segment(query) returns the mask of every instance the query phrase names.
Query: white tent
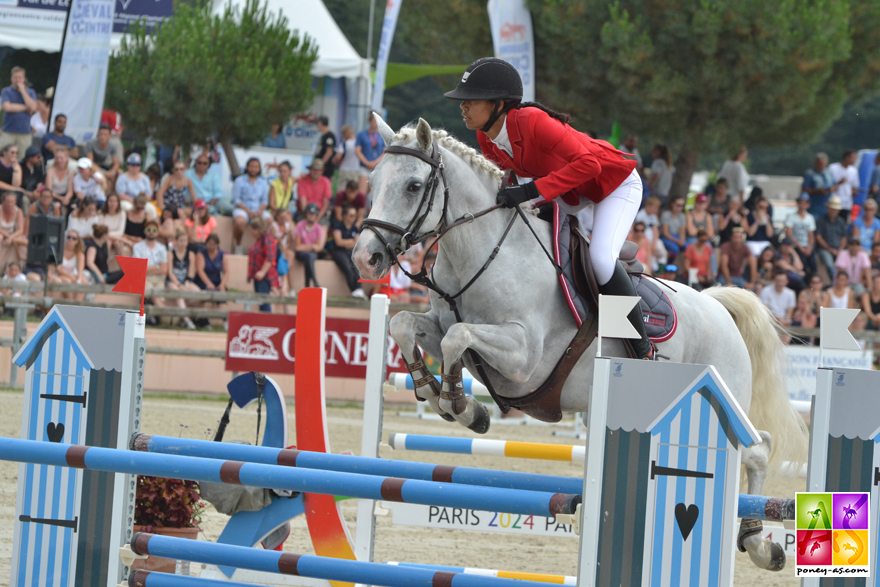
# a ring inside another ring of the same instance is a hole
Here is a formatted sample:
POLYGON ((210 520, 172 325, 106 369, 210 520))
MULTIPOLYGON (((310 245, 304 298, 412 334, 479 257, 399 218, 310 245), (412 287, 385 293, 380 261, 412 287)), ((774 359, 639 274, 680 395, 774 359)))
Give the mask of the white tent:
MULTIPOLYGON (((369 79, 369 63, 359 56, 337 25, 321 0, 268 0, 268 9, 275 13, 282 11, 288 20, 290 28, 310 37, 318 47, 318 58, 311 71, 314 77, 361 78, 369 79)), ((35 51, 58 52, 61 45, 64 20, 64 11, 38 10, 46 16, 38 26, 26 26, 11 13, 17 8, 4 8, 0 24, 0 46, 8 46, 18 49, 27 49, 35 51)), ((113 34, 111 45, 114 50, 119 47, 123 34, 113 34)), ((226 4, 225 0, 216 0, 215 12, 221 12, 226 4)), ((236 6, 243 4, 244 0, 230 0, 236 6)), ((33 8, 21 9, 33 13, 33 8)))

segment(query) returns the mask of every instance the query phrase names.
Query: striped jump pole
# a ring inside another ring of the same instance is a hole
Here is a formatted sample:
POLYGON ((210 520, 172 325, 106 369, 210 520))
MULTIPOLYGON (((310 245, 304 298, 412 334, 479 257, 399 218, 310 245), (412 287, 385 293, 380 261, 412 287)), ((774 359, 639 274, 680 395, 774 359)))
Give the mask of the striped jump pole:
POLYGON ((13 461, 102 471, 251 486, 348 497, 422 504, 554 517, 558 514, 573 514, 581 499, 580 495, 473 486, 318 470, 240 462, 236 461, 161 454, 6 438, 0 438, 0 460, 13 461))
MULTIPOLYGON (((546 583, 531 581, 515 581, 511 579, 414 567, 398 566, 376 563, 241 547, 147 534, 138 532, 132 539, 130 546, 132 551, 139 555, 149 555, 272 573, 387 587, 546 587, 546 583)), ((152 587, 147 582, 144 587, 152 587)), ((169 586, 177 584, 165 583, 169 586)))
POLYGON ((435 464, 302 451, 291 449, 279 449, 246 445, 140 434, 131 441, 131 448, 136 451, 232 460, 270 465, 276 465, 378 476, 384 476, 490 487, 557 493, 580 494, 583 488, 583 480, 579 478, 435 464))
POLYGON ((570 585, 576 585, 577 577, 573 576, 527 573, 497 570, 492 570, 475 568, 457 567, 411 563, 404 563, 390 561, 386 564, 412 568, 420 568, 438 571, 443 571, 504 578, 555 584, 570 585))
POLYGON ((494 440, 460 438, 394 433, 389 435, 389 443, 392 448, 400 450, 438 452, 460 454, 466 454, 562 461, 584 463, 585 446, 494 440))

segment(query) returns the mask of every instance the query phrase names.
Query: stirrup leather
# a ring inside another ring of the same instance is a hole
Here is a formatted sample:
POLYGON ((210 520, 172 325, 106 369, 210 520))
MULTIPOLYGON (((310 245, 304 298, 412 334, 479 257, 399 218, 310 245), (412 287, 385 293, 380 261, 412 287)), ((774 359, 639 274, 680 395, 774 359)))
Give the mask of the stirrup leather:
POLYGON ((451 368, 449 373, 444 371, 441 377, 442 385, 441 387, 440 398, 452 402, 452 406, 453 412, 457 415, 463 413, 467 406, 467 398, 464 392, 463 383, 463 367, 460 359, 451 368))

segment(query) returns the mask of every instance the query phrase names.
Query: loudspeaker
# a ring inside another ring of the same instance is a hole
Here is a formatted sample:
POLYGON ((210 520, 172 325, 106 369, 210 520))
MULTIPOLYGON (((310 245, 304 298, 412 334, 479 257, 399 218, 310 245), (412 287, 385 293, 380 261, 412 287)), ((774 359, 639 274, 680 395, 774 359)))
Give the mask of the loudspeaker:
POLYGON ((31 215, 28 236, 27 265, 44 266, 48 263, 59 264, 63 253, 65 229, 65 218, 42 215, 31 215))

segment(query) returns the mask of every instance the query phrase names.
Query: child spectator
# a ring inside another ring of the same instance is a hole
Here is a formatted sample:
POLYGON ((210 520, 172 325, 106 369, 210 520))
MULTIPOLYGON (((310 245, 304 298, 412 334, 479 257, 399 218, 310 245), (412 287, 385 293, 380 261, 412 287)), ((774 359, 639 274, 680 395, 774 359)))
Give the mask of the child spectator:
MULTIPOLYGON (((8 281, 23 282, 27 282, 28 278, 22 273, 21 265, 17 262, 9 262, 6 267, 6 271, 3 279, 8 281)), ((7 296, 11 294, 14 297, 21 297, 23 289, 19 290, 14 288, 10 289, 5 289, 1 291, 2 295, 7 296)))
MULTIPOLYGON (((279 276, 277 270, 277 256, 278 244, 276 240, 267 229, 265 221, 260 217, 253 217, 248 224, 255 241, 248 252, 248 267, 247 282, 253 281, 254 291, 258 293, 269 294, 280 288, 279 276)), ((271 312, 271 304, 260 304, 260 312, 271 312)))
MULTIPOLYGON (((283 255, 288 267, 293 266, 294 254, 292 248, 293 238, 293 234, 295 227, 290 211, 285 208, 275 210, 275 219, 269 227, 269 230, 278 242, 281 256, 283 255)), ((283 295, 289 295, 289 280, 286 273, 285 275, 280 275, 281 291, 283 295)))
POLYGON ((315 287, 320 287, 317 281, 315 270, 315 261, 319 252, 323 249, 326 243, 326 235, 323 227, 317 222, 319 210, 317 204, 309 203, 305 208, 305 219, 297 223, 294 232, 294 244, 295 258, 304 265, 305 275, 305 287, 309 287, 309 282, 315 287))
POLYGON ((359 236, 360 230, 357 224, 358 213, 356 209, 350 206, 346 206, 342 215, 342 221, 333 221, 332 230, 334 246, 331 253, 333 260, 343 273, 352 296, 364 299, 368 299, 359 282, 359 273, 351 258, 352 252, 359 236))

